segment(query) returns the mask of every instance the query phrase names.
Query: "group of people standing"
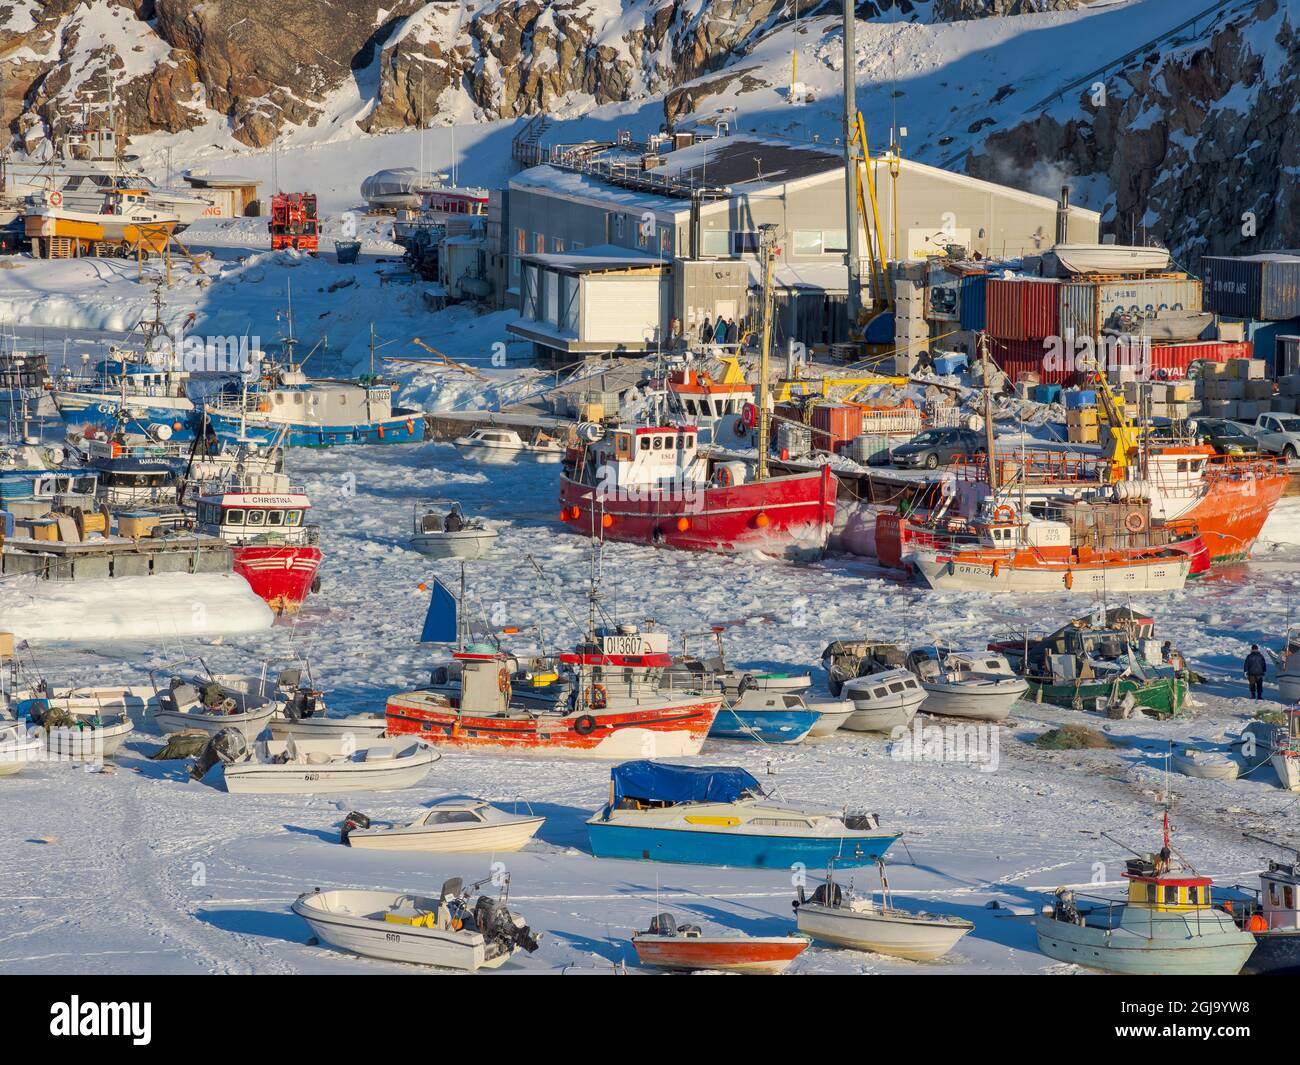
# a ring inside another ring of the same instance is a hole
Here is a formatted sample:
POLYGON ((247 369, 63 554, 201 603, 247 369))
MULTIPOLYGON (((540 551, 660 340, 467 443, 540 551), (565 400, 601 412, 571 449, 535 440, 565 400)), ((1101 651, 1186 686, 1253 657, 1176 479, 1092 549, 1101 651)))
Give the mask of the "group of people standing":
POLYGON ((701 343, 733 346, 738 343, 740 332, 739 328, 734 318, 724 318, 720 316, 715 323, 706 315, 700 327, 698 336, 701 343))

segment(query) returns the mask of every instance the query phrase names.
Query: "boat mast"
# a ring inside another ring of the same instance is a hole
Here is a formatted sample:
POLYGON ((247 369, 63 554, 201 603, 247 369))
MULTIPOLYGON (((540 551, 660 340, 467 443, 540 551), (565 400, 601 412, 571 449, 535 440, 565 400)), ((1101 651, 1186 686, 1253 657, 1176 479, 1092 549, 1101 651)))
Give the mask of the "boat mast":
MULTIPOLYGON (((861 312, 861 281, 855 197, 857 170, 853 147, 853 133, 856 116, 855 0, 843 0, 843 128, 845 211, 847 247, 847 295, 846 306, 848 327, 851 331, 858 323, 861 312)), ((864 159, 864 165, 870 166, 869 160, 864 159)))
POLYGON ((994 445, 994 434, 992 408, 991 367, 987 332, 981 332, 979 338, 979 347, 983 373, 984 410, 983 414, 986 442, 986 462, 991 496, 995 497, 998 491, 994 445))
POLYGON ((761 481, 768 478, 768 455, 770 447, 770 422, 768 410, 769 390, 769 363, 772 334, 773 271, 776 252, 776 226, 769 224, 760 226, 760 244, 764 265, 764 279, 762 293, 762 312, 760 345, 757 440, 758 458, 755 479, 761 481))

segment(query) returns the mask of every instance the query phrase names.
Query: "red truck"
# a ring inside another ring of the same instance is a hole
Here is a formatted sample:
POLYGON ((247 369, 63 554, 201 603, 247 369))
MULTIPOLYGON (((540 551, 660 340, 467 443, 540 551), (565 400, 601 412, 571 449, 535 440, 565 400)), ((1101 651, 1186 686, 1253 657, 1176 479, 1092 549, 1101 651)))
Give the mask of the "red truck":
POLYGON ((318 250, 319 228, 316 195, 309 193, 276 193, 273 197, 271 207, 271 220, 268 227, 271 237, 271 249, 276 250, 290 248, 315 254, 318 250))

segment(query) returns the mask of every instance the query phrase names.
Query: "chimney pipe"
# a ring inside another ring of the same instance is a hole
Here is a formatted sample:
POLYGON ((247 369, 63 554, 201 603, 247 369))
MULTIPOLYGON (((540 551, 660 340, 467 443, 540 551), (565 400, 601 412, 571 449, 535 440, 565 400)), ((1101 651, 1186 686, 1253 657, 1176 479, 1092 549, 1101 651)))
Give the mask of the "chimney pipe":
POLYGON ((698 260, 700 256, 701 203, 702 195, 701 190, 693 189, 691 195, 691 203, 689 225, 689 252, 691 260, 698 260))
POLYGON ((1056 216, 1056 230, 1055 241, 1057 245, 1068 243, 1068 227, 1070 199, 1070 185, 1062 185, 1056 216))

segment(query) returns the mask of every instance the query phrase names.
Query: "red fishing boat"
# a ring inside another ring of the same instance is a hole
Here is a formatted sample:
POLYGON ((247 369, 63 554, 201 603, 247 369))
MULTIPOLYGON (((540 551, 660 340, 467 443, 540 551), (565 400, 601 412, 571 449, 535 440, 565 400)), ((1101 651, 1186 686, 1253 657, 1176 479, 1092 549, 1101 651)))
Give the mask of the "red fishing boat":
POLYGON ((310 593, 318 588, 318 572, 322 557, 316 527, 305 523, 311 503, 303 489, 291 486, 286 475, 267 472, 247 475, 224 487, 201 490, 197 503, 197 531, 222 538, 234 545, 234 570, 246 579, 254 592, 280 613, 297 611, 310 593))
POLYGON ((491 645, 473 644, 453 655, 460 674, 459 687, 441 691, 423 690, 390 696, 385 707, 388 734, 414 734, 431 743, 469 749, 603 759, 676 757, 698 755, 721 704, 721 693, 659 691, 661 672, 671 664, 666 633, 638 631, 635 626, 621 625, 614 629, 597 630, 571 653, 559 655, 561 665, 572 675, 571 693, 566 703, 549 708, 511 703, 511 656, 491 645))
POLYGON ((632 943, 642 965, 679 971, 716 971, 749 974, 775 974, 784 971, 810 944, 810 938, 794 934, 779 936, 753 936, 737 935, 705 936, 697 925, 678 925, 671 913, 662 913, 651 919, 649 930, 632 935, 632 943))

